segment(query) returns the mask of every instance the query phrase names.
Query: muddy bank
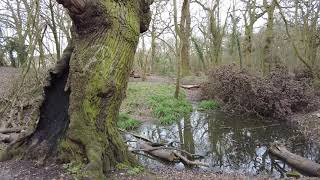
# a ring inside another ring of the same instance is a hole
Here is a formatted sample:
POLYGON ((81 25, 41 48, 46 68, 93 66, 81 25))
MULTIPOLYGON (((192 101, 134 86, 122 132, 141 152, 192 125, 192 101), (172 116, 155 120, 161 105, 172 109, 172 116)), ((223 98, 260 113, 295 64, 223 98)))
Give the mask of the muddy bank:
POLYGON ((320 109, 317 111, 316 111, 304 114, 297 114, 291 117, 291 123, 301 131, 306 137, 314 142, 320 147, 320 109))

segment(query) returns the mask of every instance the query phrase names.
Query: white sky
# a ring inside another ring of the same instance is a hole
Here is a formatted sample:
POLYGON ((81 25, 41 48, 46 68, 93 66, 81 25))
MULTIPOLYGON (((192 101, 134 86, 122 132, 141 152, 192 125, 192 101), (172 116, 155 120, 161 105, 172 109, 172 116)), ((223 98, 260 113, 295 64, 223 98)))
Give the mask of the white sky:
MULTIPOLYGON (((206 11, 199 5, 191 0, 190 10, 191 14, 192 22, 191 26, 193 29, 193 36, 199 36, 200 34, 198 29, 198 25, 199 23, 202 19, 206 18, 206 11)), ((220 9, 221 23, 224 24, 226 18, 228 13, 227 14, 229 7, 231 13, 232 9, 232 4, 233 0, 220 0, 220 9)), ((173 1, 169 0, 169 2, 166 9, 161 15, 163 20, 171 21, 173 24, 173 18, 172 13, 169 12, 172 11, 173 7, 173 1)), ((241 19, 239 23, 239 30, 242 31, 243 27, 243 17, 241 14, 240 9, 245 9, 244 4, 239 0, 235 0, 236 8, 236 12, 237 16, 241 19)), ((254 31, 257 32, 259 31, 261 26, 265 23, 264 17, 262 17, 255 23, 254 27, 254 31)), ((204 4, 208 7, 212 7, 215 2, 215 0, 200 0, 198 1, 204 4)), ((178 6, 178 22, 181 13, 180 13, 182 5, 182 0, 177 0, 178 6)), ((147 36, 145 36, 146 48, 150 48, 150 39, 147 34, 147 36)), ((169 39, 174 38, 172 34, 166 34, 162 36, 162 39, 169 39)), ((257 0, 257 4, 262 4, 262 0, 257 0)), ((140 40, 139 48, 143 47, 142 46, 140 40)), ((152 10, 154 13, 154 6, 152 6, 152 10)), ((230 17, 227 22, 230 23, 230 17)))

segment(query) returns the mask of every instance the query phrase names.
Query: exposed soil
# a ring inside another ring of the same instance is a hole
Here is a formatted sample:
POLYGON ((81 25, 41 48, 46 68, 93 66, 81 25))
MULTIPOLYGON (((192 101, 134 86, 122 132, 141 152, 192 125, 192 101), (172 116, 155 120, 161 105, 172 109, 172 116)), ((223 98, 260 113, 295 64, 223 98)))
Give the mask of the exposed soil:
MULTIPOLYGON (((211 180, 248 180, 252 179, 257 180, 271 180, 275 178, 266 175, 254 176, 250 176, 242 174, 234 173, 227 174, 225 173, 200 171, 196 170, 186 170, 178 171, 173 169, 167 168, 165 169, 158 169, 157 171, 153 172, 151 171, 147 172, 137 175, 129 176, 127 175, 123 172, 114 172, 109 178, 113 180, 157 180, 211 180)), ((299 179, 310 180, 315 180, 320 178, 301 178, 299 179)), ((293 177, 291 178, 285 178, 288 180, 298 179, 293 177)))
POLYGON ((42 166, 37 165, 34 163, 30 161, 24 161, 20 160, 18 161, 13 161, 1 162, 0 165, 0 180, 69 180, 73 179, 72 176, 71 176, 64 172, 62 168, 59 165, 55 164, 50 164, 42 166))
MULTIPOLYGON (((221 179, 225 180, 230 179, 235 180, 246 180, 250 177, 244 175, 238 174, 225 174, 210 172, 202 172, 190 170, 176 171, 178 170, 168 169, 160 169, 162 170, 158 170, 155 172, 150 172, 132 176, 125 175, 123 172, 117 172, 113 174, 114 175, 110 177, 110 179, 115 180, 132 180, 136 179, 143 180, 153 180, 157 179, 164 180, 206 180, 221 179)), ((266 176, 262 176, 260 177, 254 177, 254 179, 273 179, 266 176)))

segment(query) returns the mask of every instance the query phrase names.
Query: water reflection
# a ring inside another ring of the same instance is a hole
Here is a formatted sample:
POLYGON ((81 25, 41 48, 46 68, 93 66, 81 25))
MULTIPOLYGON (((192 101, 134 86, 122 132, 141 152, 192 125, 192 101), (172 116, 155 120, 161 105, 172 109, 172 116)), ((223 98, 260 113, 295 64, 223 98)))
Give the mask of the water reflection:
MULTIPOLYGON (((162 126, 155 124, 146 124, 137 130, 137 133, 155 142, 181 142, 176 144, 182 148, 192 153, 203 155, 205 156, 204 162, 209 163, 212 170, 227 172, 239 172, 252 175, 263 174, 271 174, 275 177, 283 177, 285 171, 289 171, 290 167, 278 160, 272 160, 267 152, 267 144, 276 141, 285 143, 288 149, 297 154, 308 158, 317 162, 320 160, 319 149, 313 144, 306 140, 296 131, 284 125, 276 124, 271 122, 254 119, 245 119, 230 117, 221 112, 201 113, 195 110, 190 117, 184 118, 176 124, 171 126, 162 126)), ((158 162, 139 155, 138 159, 144 164, 152 168, 163 166, 158 162)), ((179 164, 176 168, 183 168, 183 164, 179 164)))

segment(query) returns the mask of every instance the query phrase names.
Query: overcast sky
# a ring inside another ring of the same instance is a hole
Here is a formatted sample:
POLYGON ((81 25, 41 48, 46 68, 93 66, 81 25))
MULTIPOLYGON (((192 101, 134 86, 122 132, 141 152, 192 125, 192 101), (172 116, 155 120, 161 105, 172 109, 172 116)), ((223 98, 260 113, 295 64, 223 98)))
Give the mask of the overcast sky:
MULTIPOLYGON (((204 20, 205 17, 206 19, 206 13, 201 6, 194 2, 190 4, 190 8, 191 16, 192 20, 193 36, 200 36, 199 30, 198 29, 198 25, 200 21, 204 20)), ((221 21, 223 25, 228 13, 228 12, 229 7, 231 12, 232 10, 232 4, 233 0, 220 0, 221 21)), ((172 13, 173 7, 173 1, 169 0, 168 4, 166 8, 161 15, 163 20, 171 21, 173 24, 173 18, 172 13)), ((245 9, 244 4, 239 2, 241 1, 239 0, 235 0, 236 8, 236 12, 237 16, 241 18, 239 24, 239 30, 242 31, 243 29, 243 18, 241 14, 240 9, 245 9)), ((259 31, 262 25, 264 25, 265 21, 265 16, 261 18, 255 23, 254 29, 255 33, 259 31)), ((204 4, 208 7, 212 7, 214 5, 215 1, 216 0, 200 0, 198 1, 204 4)), ((180 17, 182 4, 182 0, 177 0, 178 6, 178 15, 180 19, 180 17)), ((146 48, 150 48, 150 38, 147 36, 145 36, 146 48)), ((161 37, 164 39, 173 38, 173 35, 169 33, 166 34, 161 37)), ((258 4, 262 4, 262 0, 258 0, 257 2, 258 4)), ((154 13, 155 9, 154 11, 155 6, 152 6, 152 10, 154 13)), ((143 47, 142 46, 140 40, 139 48, 143 47)), ((230 22, 230 17, 228 20, 228 25, 230 22)))

